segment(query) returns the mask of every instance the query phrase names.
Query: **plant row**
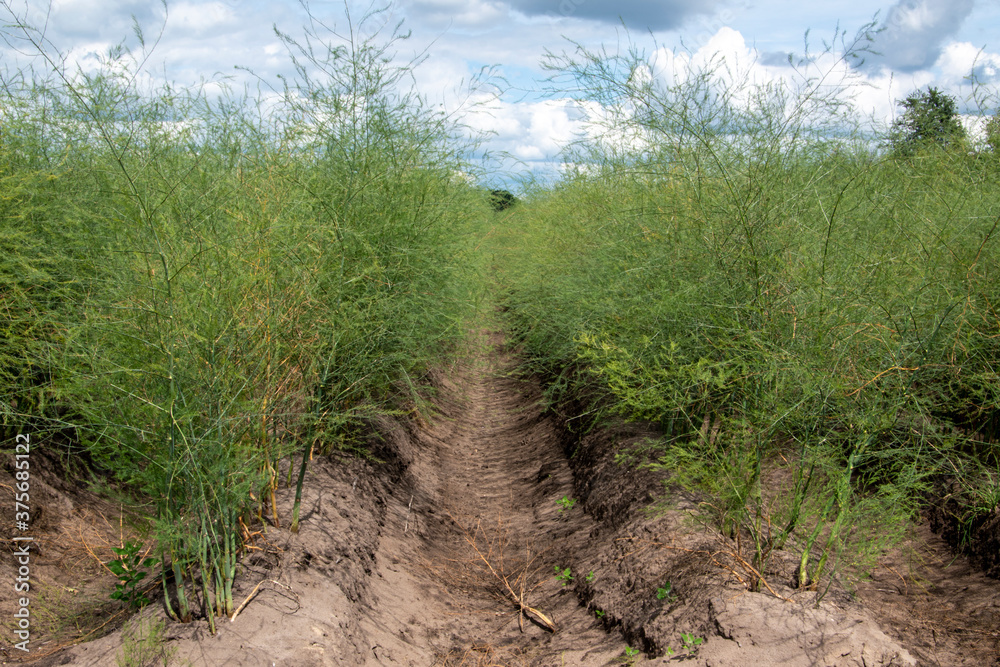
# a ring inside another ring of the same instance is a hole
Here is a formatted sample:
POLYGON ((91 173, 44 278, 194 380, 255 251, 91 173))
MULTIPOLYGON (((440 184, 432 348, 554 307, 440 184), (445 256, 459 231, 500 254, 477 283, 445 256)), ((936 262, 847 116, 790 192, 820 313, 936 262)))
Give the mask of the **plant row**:
POLYGON ((552 59, 551 67, 604 112, 572 155, 566 176, 554 187, 533 192, 497 244, 499 275, 507 317, 533 368, 547 377, 553 403, 586 397, 571 424, 608 416, 653 423, 663 437, 622 457, 671 472, 671 482, 703 492, 705 517, 744 547, 751 572, 762 573, 775 550, 791 550, 798 563, 797 585, 825 590, 837 569, 861 574, 931 498, 951 494, 962 501, 952 508, 958 533, 967 540, 1000 499, 998 360, 1000 356, 998 165, 995 156, 937 142, 891 151, 850 121, 849 81, 832 86, 828 74, 803 67, 800 80, 756 83, 722 65, 686 71, 669 85, 643 74, 642 54, 614 55, 582 49, 552 59))
POLYGON ((75 70, 27 25, 19 36, 35 47, 48 68, 6 73, 0 103, 0 323, 0 421, 6 437, 24 431, 73 462, 72 469, 107 480, 154 522, 151 537, 159 554, 167 610, 177 619, 233 613, 233 581, 253 522, 266 516, 282 524, 273 503, 281 459, 301 456, 292 528, 296 529, 303 476, 310 456, 336 447, 362 449, 358 428, 375 417, 410 409, 415 384, 433 360, 448 352, 470 307, 463 265, 465 231, 489 207, 486 198, 457 177, 464 152, 449 121, 402 87, 407 68, 389 65, 394 36, 345 43, 313 30, 304 44, 283 36, 297 75, 267 99, 149 87, 141 64, 149 54, 116 49, 95 70, 75 70))

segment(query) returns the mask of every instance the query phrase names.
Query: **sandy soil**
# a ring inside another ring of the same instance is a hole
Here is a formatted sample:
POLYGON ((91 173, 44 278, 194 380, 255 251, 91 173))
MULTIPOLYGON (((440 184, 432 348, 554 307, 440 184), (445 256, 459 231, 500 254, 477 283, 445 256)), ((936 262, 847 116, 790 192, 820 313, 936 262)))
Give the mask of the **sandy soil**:
MULTIPOLYGON (((999 664, 1000 586, 956 561, 939 562, 945 546, 928 533, 920 546, 891 556, 875 578, 853 596, 837 589, 816 606, 815 593, 794 591, 781 583, 792 579, 780 557, 766 574, 772 590, 751 594, 739 580, 746 577, 733 543, 689 521, 693 500, 675 496, 671 511, 652 513, 645 510, 665 489, 662 479, 614 463, 614 452, 644 435, 636 426, 575 437, 542 409, 538 384, 512 375, 517 359, 495 332, 474 332, 465 361, 434 373, 433 414, 405 423, 376 424, 378 465, 345 456, 316 458, 306 478, 302 530, 296 535, 272 526, 243 561, 237 600, 252 598, 235 622, 223 621, 211 637, 204 622, 166 625, 166 641, 146 664, 163 664, 164 650, 177 665, 593 665, 683 662, 694 665, 818 665, 999 664), (670 582, 669 596, 656 594, 670 582)), ((90 503, 104 502, 80 490, 52 488, 50 502, 60 507, 49 528, 56 549, 38 556, 51 587, 87 580, 91 590, 107 585, 107 575, 73 545, 113 540, 118 526, 98 521, 90 503), (86 524, 90 537, 57 540, 86 524)), ((121 629, 99 639, 63 649, 57 637, 31 655, 37 665, 115 665, 124 648, 121 629)), ((114 617, 114 607, 93 597, 70 604, 77 612, 114 617)), ((0 553, 0 581, 14 579, 10 550, 0 553)), ((278 502, 279 516, 290 517, 291 492, 283 490, 278 502)), ((163 617, 156 603, 142 613, 147 618, 163 617)), ((2 608, 13 608, 9 593, 0 593, 2 608)), ((0 655, 9 662, 20 657, 8 649, 0 655)))

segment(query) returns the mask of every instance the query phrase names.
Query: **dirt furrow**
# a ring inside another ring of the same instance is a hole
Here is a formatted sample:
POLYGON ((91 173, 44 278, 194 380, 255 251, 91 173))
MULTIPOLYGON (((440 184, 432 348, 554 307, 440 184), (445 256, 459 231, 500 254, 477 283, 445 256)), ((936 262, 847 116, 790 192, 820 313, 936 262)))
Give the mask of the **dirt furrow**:
POLYGON ((377 559, 389 571, 372 586, 378 601, 369 623, 373 633, 382 637, 379 653, 384 664, 460 664, 603 665, 622 655, 625 647, 620 638, 608 634, 555 575, 557 565, 562 573, 594 527, 591 519, 573 504, 573 478, 552 422, 543 416, 537 386, 510 376, 514 363, 498 336, 481 332, 477 342, 487 353, 474 355, 438 381, 437 414, 417 429, 407 488, 393 496, 377 559), (544 626, 551 620, 555 633, 544 626))

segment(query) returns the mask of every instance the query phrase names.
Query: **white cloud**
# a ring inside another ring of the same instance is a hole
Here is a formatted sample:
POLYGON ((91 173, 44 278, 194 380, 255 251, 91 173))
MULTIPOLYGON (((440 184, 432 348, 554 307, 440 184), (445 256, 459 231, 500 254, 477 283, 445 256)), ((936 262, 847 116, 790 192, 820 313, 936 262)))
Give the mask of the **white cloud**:
MULTIPOLYGON (((693 53, 657 48, 649 55, 647 67, 641 67, 631 74, 635 84, 655 83, 662 92, 683 84, 700 72, 713 71, 711 88, 706 91, 710 96, 700 107, 725 100, 739 108, 747 108, 754 99, 754 92, 767 85, 770 89, 783 88, 788 95, 785 110, 789 114, 809 113, 810 117, 797 120, 817 129, 832 122, 840 123, 839 117, 829 115, 829 107, 816 102, 826 98, 842 105, 851 105, 862 128, 881 131, 889 125, 897 113, 897 101, 916 89, 935 83, 940 85, 949 80, 957 86, 976 60, 978 52, 969 45, 948 45, 939 63, 940 72, 922 70, 900 76, 883 67, 873 71, 857 71, 845 58, 843 53, 828 51, 804 60, 798 59, 794 67, 782 58, 765 58, 736 30, 723 26, 693 53), (803 90, 810 91, 812 106, 799 96, 803 90)), ((597 108, 591 104, 586 110, 594 125, 587 134, 593 138, 601 134, 600 141, 610 148, 640 148, 653 138, 645 138, 624 129, 633 110, 627 107, 616 111, 626 117, 615 117, 611 109, 597 108)), ((984 73, 1000 73, 1000 56, 979 53, 978 66, 984 73)), ((764 93, 768 99, 776 99, 773 93, 764 93)))
POLYGON ((583 124, 572 100, 547 100, 539 102, 496 103, 489 113, 476 114, 467 118, 466 123, 476 130, 491 133, 493 137, 490 142, 494 149, 504 151, 525 162, 554 159, 563 148, 583 132, 583 124))
POLYGON ((531 118, 528 133, 536 145, 549 155, 554 154, 574 138, 578 131, 579 124, 570 117, 570 107, 574 104, 566 100, 553 100, 530 106, 531 118))
POLYGON ((899 0, 889 11, 879 33, 874 39, 874 49, 881 54, 869 59, 869 66, 886 66, 901 72, 912 72, 931 67, 938 58, 945 41, 957 32, 974 8, 974 0, 899 0))
POLYGON ((1000 82, 1000 54, 986 52, 968 42, 954 42, 946 46, 936 64, 937 69, 941 72, 939 80, 942 85, 952 89, 971 84, 970 77, 974 72, 978 82, 985 84, 995 84, 1000 82))
POLYGON ((231 8, 219 2, 196 3, 190 2, 182 2, 168 6, 168 27, 171 32, 177 32, 186 36, 211 36, 216 42, 221 35, 239 27, 235 14, 231 8))
POLYGON ((467 85, 472 75, 466 62, 452 58, 447 58, 431 55, 413 71, 413 76, 417 89, 436 103, 444 103, 446 107, 453 109, 464 100, 463 82, 467 85))
POLYGON ((696 51, 692 60, 692 64, 699 69, 717 64, 735 73, 749 70, 751 65, 757 60, 756 52, 747 47, 745 39, 741 33, 729 27, 722 27, 700 48, 696 51))
POLYGON ((687 77, 690 59, 685 53, 676 53, 671 49, 660 47, 654 51, 649 61, 651 72, 662 86, 669 88, 682 83, 687 77))
POLYGON ((475 132, 488 133, 495 137, 494 141, 511 141, 522 135, 526 130, 526 126, 522 119, 529 114, 518 104, 496 103, 490 105, 490 109, 468 114, 463 121, 475 132))

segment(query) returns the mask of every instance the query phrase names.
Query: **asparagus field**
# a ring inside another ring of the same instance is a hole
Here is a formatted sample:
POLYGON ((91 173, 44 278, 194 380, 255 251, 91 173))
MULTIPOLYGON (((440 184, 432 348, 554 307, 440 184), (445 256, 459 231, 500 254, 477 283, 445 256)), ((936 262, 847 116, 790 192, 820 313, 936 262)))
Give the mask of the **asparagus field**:
POLYGON ((567 148, 563 177, 510 192, 487 189, 466 129, 407 88, 410 67, 392 65, 400 34, 360 30, 344 42, 313 25, 305 43, 279 33, 298 74, 265 96, 152 87, 142 69, 151 52, 112 51, 97 72, 76 71, 31 26, 5 27, 36 52, 45 67, 3 74, 0 104, 0 417, 7 547, 0 562, 3 660, 51 664, 552 665, 659 664, 681 658, 701 664, 996 664, 1000 657, 1000 229, 1000 161, 991 144, 952 135, 912 142, 903 123, 880 133, 852 115, 851 83, 829 52, 804 63, 794 84, 758 84, 718 62, 663 86, 642 75, 646 56, 576 49, 548 56, 552 94, 597 107, 587 137, 567 148))

